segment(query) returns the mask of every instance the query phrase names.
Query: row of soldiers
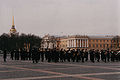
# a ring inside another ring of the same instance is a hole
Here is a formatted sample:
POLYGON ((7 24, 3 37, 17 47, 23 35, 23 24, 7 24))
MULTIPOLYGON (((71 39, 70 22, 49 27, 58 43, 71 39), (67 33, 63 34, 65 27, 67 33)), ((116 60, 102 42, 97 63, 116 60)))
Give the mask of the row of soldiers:
MULTIPOLYGON (((34 48, 29 50, 23 49, 13 50, 10 52, 11 56, 11 59, 14 60, 32 60, 34 64, 35 63, 38 63, 39 61, 44 62, 44 61, 53 62, 67 62, 65 61, 72 62, 70 61, 75 62, 84 62, 89 60, 94 63, 95 61, 100 62, 100 60, 104 62, 107 62, 112 61, 112 62, 116 61, 120 61, 120 51, 118 50, 100 50, 90 49, 92 50, 83 49, 79 50, 81 49, 74 50, 76 49, 70 50, 71 49, 66 50, 60 49, 62 50, 54 49, 44 49, 46 50, 34 48)), ((6 61, 5 58, 4 60, 6 61)))

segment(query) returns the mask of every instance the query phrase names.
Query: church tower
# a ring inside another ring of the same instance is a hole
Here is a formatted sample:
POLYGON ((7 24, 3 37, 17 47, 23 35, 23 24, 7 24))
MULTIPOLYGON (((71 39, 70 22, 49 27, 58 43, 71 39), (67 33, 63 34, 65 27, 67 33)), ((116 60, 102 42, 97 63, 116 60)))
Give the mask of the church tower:
POLYGON ((15 30, 14 19, 14 15, 12 18, 12 26, 10 30, 10 35, 18 35, 16 28, 15 30))

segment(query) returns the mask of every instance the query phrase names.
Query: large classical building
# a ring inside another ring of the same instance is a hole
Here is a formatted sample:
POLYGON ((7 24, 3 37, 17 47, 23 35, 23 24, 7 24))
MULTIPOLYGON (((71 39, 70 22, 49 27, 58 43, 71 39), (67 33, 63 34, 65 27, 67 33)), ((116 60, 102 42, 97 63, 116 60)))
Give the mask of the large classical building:
POLYGON ((43 38, 42 44, 41 46, 42 48, 51 49, 55 48, 60 49, 119 49, 120 47, 120 37, 118 36, 92 36, 80 35, 66 36, 58 37, 47 35, 44 37, 43 38))
POLYGON ((89 48, 92 49, 112 49, 112 42, 113 36, 89 36, 89 48))
POLYGON ((88 48, 89 44, 88 43, 89 38, 88 40, 88 36, 74 35, 75 36, 62 37, 60 40, 61 44, 60 42, 60 50, 61 48, 66 49, 70 48, 70 49, 83 48, 88 48))
POLYGON ((75 36, 70 36, 66 37, 62 38, 64 37, 61 37, 60 42, 60 49, 70 49, 68 48, 73 49, 120 49, 120 37, 118 36, 87 36, 77 35, 73 35, 75 36))

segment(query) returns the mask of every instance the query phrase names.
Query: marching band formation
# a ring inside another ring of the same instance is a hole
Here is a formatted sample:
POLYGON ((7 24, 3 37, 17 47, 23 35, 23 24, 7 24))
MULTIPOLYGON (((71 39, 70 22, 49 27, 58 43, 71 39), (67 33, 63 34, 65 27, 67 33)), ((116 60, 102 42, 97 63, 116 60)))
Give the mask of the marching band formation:
MULTIPOLYGON (((91 50, 85 49, 78 49, 74 50, 76 49, 70 50, 71 49, 66 50, 60 49, 62 50, 54 49, 41 49, 33 48, 35 49, 26 50, 24 49, 12 50, 10 53, 11 56, 9 57, 13 60, 32 60, 34 64, 35 63, 38 63, 39 61, 43 62, 47 61, 48 62, 56 62, 54 63, 59 62, 83 62, 83 63, 88 61, 89 60, 94 63, 95 62, 100 62, 102 61, 106 63, 107 62, 115 62, 120 61, 120 51, 118 50, 103 50, 89 49, 91 50)), ((6 62, 7 56, 7 52, 5 49, 3 56, 4 61, 6 62)))

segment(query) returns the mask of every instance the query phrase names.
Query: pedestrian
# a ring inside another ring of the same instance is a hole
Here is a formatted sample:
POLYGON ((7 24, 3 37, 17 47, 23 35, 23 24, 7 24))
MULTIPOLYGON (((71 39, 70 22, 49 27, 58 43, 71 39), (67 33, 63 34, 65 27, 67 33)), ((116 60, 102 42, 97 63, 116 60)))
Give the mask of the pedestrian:
POLYGON ((7 56, 7 50, 5 49, 3 54, 4 62, 6 62, 7 56))

